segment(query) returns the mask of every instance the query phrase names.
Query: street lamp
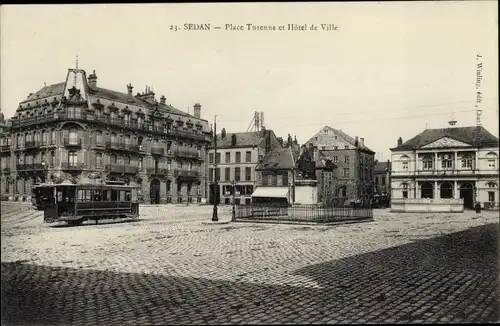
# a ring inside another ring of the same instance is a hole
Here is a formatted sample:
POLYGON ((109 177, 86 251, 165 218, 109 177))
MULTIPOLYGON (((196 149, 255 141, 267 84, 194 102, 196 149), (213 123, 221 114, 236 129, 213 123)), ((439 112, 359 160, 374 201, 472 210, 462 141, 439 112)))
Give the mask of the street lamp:
POLYGON ((233 189, 232 190, 232 218, 234 221, 235 217, 235 186, 236 182, 234 179, 232 182, 233 189))
POLYGON ((212 221, 218 221, 217 202, 218 201, 217 190, 218 186, 217 181, 217 139, 216 118, 217 116, 215 114, 214 121, 214 192, 214 203, 212 221))

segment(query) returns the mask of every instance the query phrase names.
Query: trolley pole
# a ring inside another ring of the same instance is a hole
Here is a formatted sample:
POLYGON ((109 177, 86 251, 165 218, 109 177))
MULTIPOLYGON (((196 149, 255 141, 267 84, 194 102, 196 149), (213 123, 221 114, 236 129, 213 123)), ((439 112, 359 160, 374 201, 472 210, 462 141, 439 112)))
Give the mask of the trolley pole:
POLYGON ((214 192, 214 203, 212 221, 218 221, 218 210, 217 206, 218 202, 217 189, 218 189, 217 176, 217 137, 216 120, 217 116, 215 114, 214 119, 214 192))

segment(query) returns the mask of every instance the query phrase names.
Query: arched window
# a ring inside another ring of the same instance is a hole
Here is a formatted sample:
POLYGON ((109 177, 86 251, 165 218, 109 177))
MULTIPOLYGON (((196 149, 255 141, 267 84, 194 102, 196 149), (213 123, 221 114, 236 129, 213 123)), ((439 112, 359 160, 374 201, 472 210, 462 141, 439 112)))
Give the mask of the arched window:
POLYGON ((73 128, 72 127, 69 131, 69 143, 71 144, 75 144, 77 143, 79 139, 78 137, 78 133, 77 129, 73 128))
POLYGON ((42 131, 42 143, 43 145, 47 145, 49 144, 48 137, 48 133, 46 131, 42 131))
POLYGON ((96 145, 98 146, 102 146, 103 144, 103 134, 101 130, 97 130, 96 133, 96 145))
POLYGON ((102 168, 103 164, 103 158, 101 153, 96 153, 96 167, 98 168, 102 168))
POLYGON ((409 169, 409 163, 410 159, 407 155, 403 155, 402 157, 401 155, 401 167, 403 171, 408 171, 409 169))
POLYGON ((440 198, 448 199, 449 198, 453 198, 453 185, 449 182, 443 182, 440 187, 440 198))
POLYGON ((427 156, 424 156, 422 161, 423 163, 423 170, 432 170, 433 168, 433 158, 431 156, 425 155, 427 156))
POLYGON ((143 168, 143 158, 141 157, 139 157, 138 164, 139 170, 142 170, 143 168))
POLYGON ((130 165, 131 163, 131 159, 130 155, 126 155, 125 158, 125 164, 130 165))
POLYGON ((441 163, 442 169, 452 169, 453 167, 453 158, 452 156, 448 154, 444 154, 442 157, 441 163))
POLYGON ((497 163, 498 157, 496 153, 492 152, 491 152, 486 155, 486 156, 488 163, 488 168, 493 170, 497 168, 497 163))
POLYGON ((462 169, 471 170, 473 166, 473 161, 472 156, 471 156, 467 154, 463 156, 461 160, 461 167, 462 169))
POLYGON ((112 164, 118 163, 117 162, 117 155, 113 154, 111 154, 110 159, 112 164))
POLYGON ((434 198, 434 185, 430 182, 423 182, 421 186, 421 198, 434 198))
POLYGON ((126 135, 124 139, 124 143, 127 145, 130 145, 131 143, 131 137, 130 135, 126 135))
POLYGON ((111 136, 111 143, 114 144, 117 142, 117 135, 116 133, 112 133, 111 136))
POLYGON ((55 166, 55 153, 53 150, 51 153, 50 162, 50 166, 53 167, 55 166))
POLYGON ((497 190, 498 186, 496 183, 492 182, 488 182, 486 186, 487 186, 488 190, 488 202, 494 207, 496 202, 496 205, 498 205, 497 201, 498 201, 497 195, 498 197, 497 190))
POLYGON ((401 188, 402 186, 402 194, 403 198, 408 198, 409 187, 408 183, 402 183, 401 188))
POLYGON ((53 128, 51 132, 51 136, 50 140, 51 144, 52 145, 56 144, 56 138, 57 136, 55 128, 54 130, 53 128))

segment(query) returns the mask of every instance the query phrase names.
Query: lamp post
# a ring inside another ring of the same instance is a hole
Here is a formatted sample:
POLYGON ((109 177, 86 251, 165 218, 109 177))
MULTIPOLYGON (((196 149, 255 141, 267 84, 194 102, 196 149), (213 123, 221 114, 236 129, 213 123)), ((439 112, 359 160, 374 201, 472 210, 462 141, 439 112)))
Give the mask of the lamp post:
POLYGON ((218 201, 217 190, 218 185, 217 180, 217 140, 216 117, 217 117, 215 114, 214 119, 214 203, 212 221, 218 221, 217 202, 218 201))
POLYGON ((234 221, 235 217, 235 186, 236 182, 234 179, 232 182, 233 189, 232 190, 232 218, 234 221))

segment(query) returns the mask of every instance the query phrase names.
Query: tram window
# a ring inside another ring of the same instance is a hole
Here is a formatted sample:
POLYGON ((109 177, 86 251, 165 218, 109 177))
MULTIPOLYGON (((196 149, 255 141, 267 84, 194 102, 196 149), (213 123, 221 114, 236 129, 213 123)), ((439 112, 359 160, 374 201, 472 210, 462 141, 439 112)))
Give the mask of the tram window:
POLYGON ((132 201, 135 201, 133 202, 137 201, 137 191, 136 189, 132 189, 132 201))
POLYGON ((94 199, 92 199, 96 202, 102 201, 101 200, 101 191, 99 190, 93 190, 93 195, 94 199))
POLYGON ((79 189, 78 192, 77 197, 77 201, 79 202, 83 202, 84 200, 84 194, 85 190, 79 189))
POLYGON ((130 191, 126 191, 125 194, 125 200, 128 202, 132 201, 131 200, 131 193, 130 191))
POLYGON ((118 195, 117 190, 111 190, 111 201, 118 201, 118 195))
POLYGON ((91 191, 93 190, 86 190, 85 193, 85 201, 89 202, 93 200, 90 199, 92 198, 92 194, 91 191))
POLYGON ((125 191, 119 191, 119 200, 120 202, 124 202, 125 200, 125 191))
POLYGON ((102 198, 99 200, 104 201, 109 201, 108 196, 108 191, 106 190, 101 190, 103 191, 99 191, 101 196, 100 198, 102 198))
POLYGON ((57 194, 57 200, 58 202, 62 202, 63 200, 63 196, 62 191, 58 191, 57 194))

